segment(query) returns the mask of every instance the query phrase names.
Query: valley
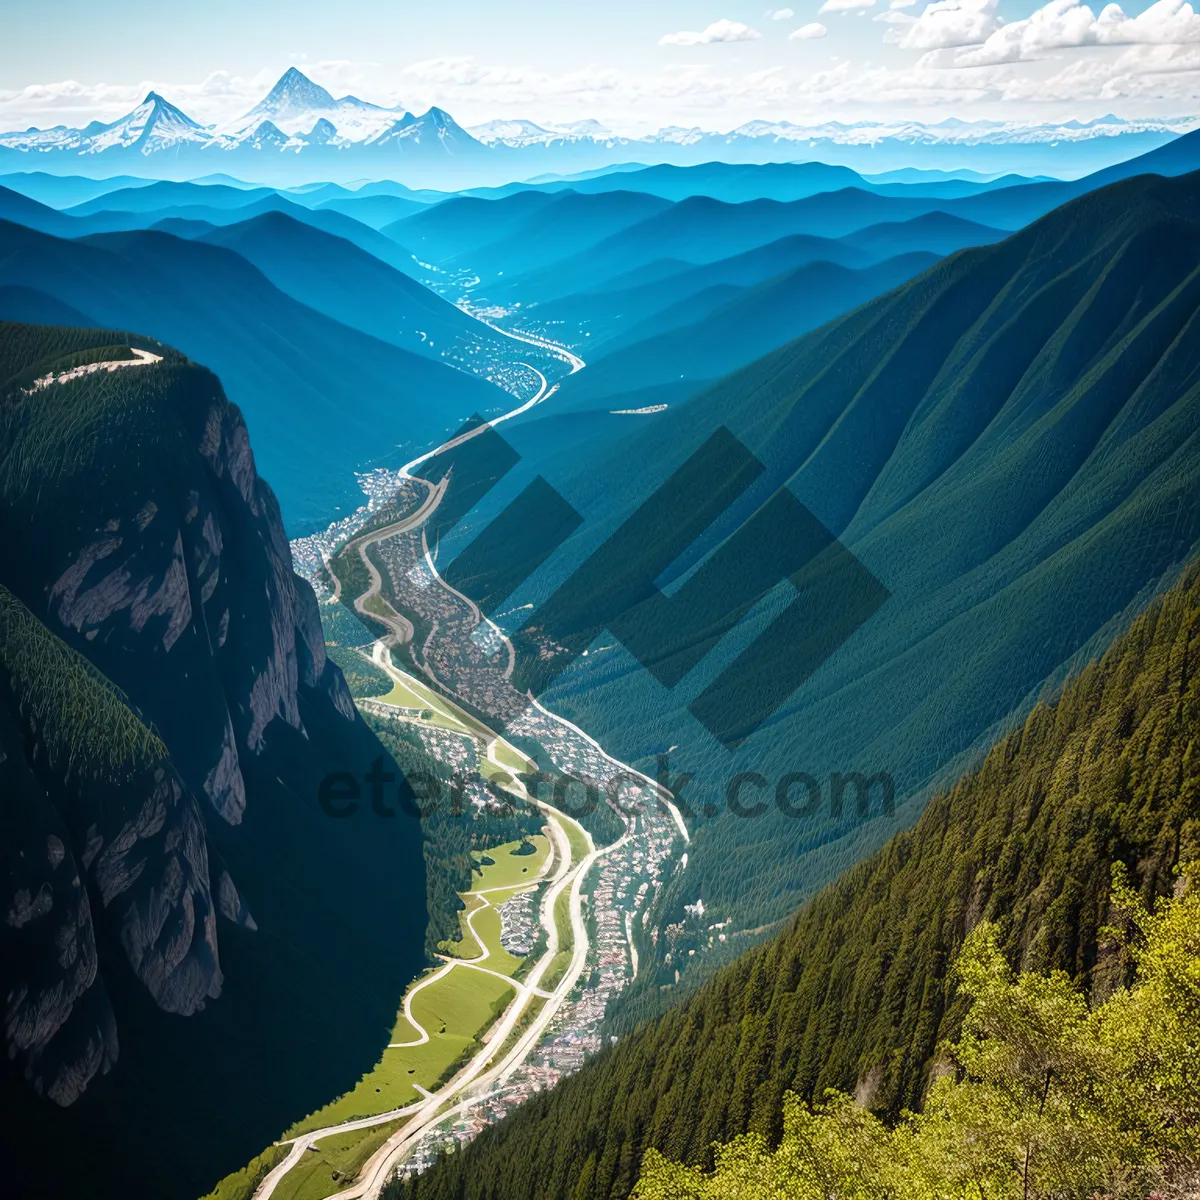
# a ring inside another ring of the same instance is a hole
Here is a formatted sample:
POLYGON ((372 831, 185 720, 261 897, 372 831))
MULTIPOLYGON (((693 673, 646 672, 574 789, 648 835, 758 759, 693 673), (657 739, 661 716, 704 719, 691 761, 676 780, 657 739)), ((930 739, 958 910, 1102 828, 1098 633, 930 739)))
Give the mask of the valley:
MULTIPOLYGON (((409 727, 431 759, 451 769, 461 787, 453 802, 486 807, 506 798, 544 817, 546 838, 534 839, 535 853, 515 859, 512 845, 486 849, 477 886, 461 894, 461 943, 444 943, 443 965, 429 970, 407 990, 384 1058, 354 1091, 304 1120, 279 1143, 288 1150, 253 1192, 256 1198, 324 1195, 347 1178, 309 1169, 309 1156, 327 1140, 374 1147, 340 1197, 377 1196, 393 1173, 415 1171, 579 1067, 603 1045, 600 1030, 609 1002, 638 975, 638 941, 661 936, 651 923, 653 903, 667 878, 686 864, 687 827, 671 799, 653 781, 612 758, 586 732, 517 694, 510 681, 514 649, 502 631, 440 577, 425 531, 447 494, 450 472, 433 484, 416 474, 484 432, 548 399, 558 388, 532 367, 540 382, 530 397, 502 416, 453 437, 394 473, 369 477, 370 503, 326 533, 293 542, 293 559, 326 605, 344 604, 387 632, 356 649, 393 680, 392 693, 356 697, 364 713, 409 727), (555 791, 553 804, 539 794, 539 761, 558 779, 604 795, 614 836, 598 844, 555 791), (515 957, 505 946, 506 907, 518 896, 529 897, 519 941, 531 949, 515 957), (356 595, 345 563, 357 561, 368 586, 356 595), (375 1148, 375 1130, 389 1128, 388 1137, 375 1148), (395 663, 399 653, 416 677, 395 663), (354 523, 371 526, 357 535, 354 523)), ((570 375, 584 368, 583 359, 538 334, 504 331, 518 345, 535 347, 570 375)))
POLYGON ((1123 161, 1064 135, 1062 179, 1020 172, 854 170, 840 162, 652 162, 467 186, 458 169, 552 153, 519 121, 475 139, 434 104, 418 114, 325 91, 294 69, 240 120, 201 126, 154 92, 127 119, 0 139, 0 160, 150 162, 307 163, 405 162, 404 181, 218 174, 179 180, 18 172, 0 177, 0 321, 0 507, 9 553, 0 572, 0 773, 23 802, 8 812, 6 978, 20 1021, 7 1030, 16 1188, 45 1177, 56 1196, 95 1173, 100 1192, 211 1200, 672 1200, 721 1194, 710 1147, 792 1146, 796 1127, 829 1129, 835 1158, 850 1125, 903 1140, 948 1091, 944 1055, 973 1052, 960 966, 1017 991, 1044 977, 1098 1011, 1135 973, 1105 939, 1126 876, 1151 908, 1195 855, 1195 558, 1200 541, 1200 130, 1123 161), (436 156, 455 191, 416 186, 436 156))
MULTIPOLYGON (((564 223, 553 252, 578 265, 588 287, 560 302, 524 303, 518 289, 550 279, 538 255, 523 257, 528 218, 516 212, 510 242, 489 243, 473 206, 453 233, 433 223, 450 219, 439 209, 399 219, 429 225, 441 265, 414 257, 413 275, 490 334, 471 368, 505 387, 516 403, 479 418, 398 468, 361 474, 366 505, 320 532, 291 542, 297 568, 318 594, 329 637, 383 674, 391 690, 358 690, 356 702, 377 728, 396 731, 449 773, 452 804, 480 814, 513 806, 538 815, 549 852, 542 877, 521 893, 496 883, 504 902, 523 894, 528 952, 512 955, 503 944, 485 873, 460 893, 459 938, 439 943, 437 963, 409 988, 381 1063, 353 1090, 299 1123, 280 1142, 288 1154, 268 1172, 255 1196, 377 1196, 391 1177, 412 1178, 582 1067, 591 1056, 702 983, 716 967, 775 931, 785 911, 832 876, 838 857, 860 854, 917 817, 921 790, 948 762, 943 744, 936 765, 898 771, 908 808, 897 818, 838 825, 818 818, 802 828, 800 857, 790 862, 786 847, 797 835, 775 816, 731 827, 706 819, 689 829, 673 796, 649 775, 656 742, 706 765, 693 786, 715 802, 724 778, 707 750, 621 665, 611 638, 592 649, 591 676, 569 676, 540 701, 520 690, 513 631, 544 592, 515 590, 501 613, 455 586, 465 540, 499 517, 473 471, 496 450, 487 440, 500 428, 522 462, 520 479, 553 466, 555 483, 608 529, 622 493, 645 492, 695 435, 725 420, 766 453, 771 483, 782 486, 799 445, 820 445, 820 418, 780 458, 773 420, 797 421, 793 388, 823 388, 821 355, 855 361, 841 387, 857 388, 854 344, 903 328, 945 343, 942 356, 972 328, 964 295, 962 255, 940 269, 941 256, 975 245, 976 277, 999 281, 1009 244, 994 227, 948 218, 885 222, 826 239, 792 235, 746 251, 737 228, 707 262, 658 261, 644 241, 631 257, 617 251, 646 217, 638 205, 621 214, 564 223), (607 435, 586 448, 563 418, 592 418, 596 407, 610 419, 644 417, 646 432, 607 435), (622 716, 630 707, 656 716, 632 729, 622 716), (430 1001, 456 1018, 432 1030, 430 1001), (818 294, 830 305, 806 318, 805 305, 818 294), (582 679, 617 680, 609 696, 582 679), (476 253, 492 263, 491 274, 470 265, 476 253), (597 507, 597 479, 614 481, 597 507), (762 874, 739 878, 752 857, 762 874), (755 384, 766 369, 783 383, 755 384), (890 315, 911 302, 914 315, 890 315)), ((735 759, 739 767, 787 772, 798 729, 812 761, 841 765, 821 739, 854 749, 872 729, 871 766, 891 770, 886 710, 817 725, 830 700, 820 696, 812 713, 802 692, 783 729, 759 739, 755 756, 735 759)), ((907 471, 891 435, 857 449, 863 475, 822 491, 799 473, 787 484, 827 517, 882 563, 890 559, 886 517, 873 522, 868 479, 907 471)), ((1099 615, 1059 633, 1058 659, 1020 662, 1034 684, 1098 634, 1099 615)), ((904 659, 894 608, 876 650, 876 685, 904 659)), ((831 696, 854 695, 857 670, 836 660, 831 696)), ((960 752, 988 734, 983 714, 953 736, 960 752)), ((937 487, 908 497, 906 520, 955 479, 948 471, 937 487)), ((1167 482, 1139 519, 1171 507, 1181 487, 1167 482)), ((1112 616, 1123 586, 1109 572, 1098 611, 1112 616)), ((931 383, 919 370, 911 382, 914 399, 931 383)), ((1085 459, 1083 469, 1112 469, 1110 458, 1085 459)), ((505 843, 477 847, 487 857, 510 851, 505 843)), ((834 437, 819 453, 842 457, 834 437)), ((1181 543, 1160 546, 1164 565, 1181 543)), ((1022 550, 1031 565, 1043 553, 1034 546, 1022 550)), ((1122 537, 1120 509, 1107 524, 1122 537)))

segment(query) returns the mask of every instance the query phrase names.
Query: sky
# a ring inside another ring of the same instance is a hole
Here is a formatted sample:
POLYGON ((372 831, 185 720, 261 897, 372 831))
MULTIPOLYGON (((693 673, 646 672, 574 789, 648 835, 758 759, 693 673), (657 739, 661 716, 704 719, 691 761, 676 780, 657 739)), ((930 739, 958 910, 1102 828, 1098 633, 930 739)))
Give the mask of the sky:
POLYGON ((496 119, 522 118, 553 124, 592 118, 621 133, 644 133, 669 125, 725 130, 754 119, 797 122, 985 119, 1030 122, 1092 119, 1110 112, 1129 120, 1186 117, 1200 111, 1200 15, 1180 0, 1092 7, 1069 0, 790 0, 786 7, 725 0, 557 0, 438 0, 417 4, 396 0, 206 0, 204 4, 165 5, 159 0, 7 0, 0 54, 0 130, 113 120, 155 89, 198 121, 217 124, 245 113, 291 64, 334 92, 421 112, 434 103, 468 126, 496 119))

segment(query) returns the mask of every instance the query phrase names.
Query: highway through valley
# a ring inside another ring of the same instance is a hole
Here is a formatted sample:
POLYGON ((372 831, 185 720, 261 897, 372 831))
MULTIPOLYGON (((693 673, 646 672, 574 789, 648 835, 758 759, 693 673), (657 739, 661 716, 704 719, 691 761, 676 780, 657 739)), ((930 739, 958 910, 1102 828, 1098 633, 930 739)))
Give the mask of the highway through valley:
MULTIPOLYGON (((459 435, 408 463, 392 478, 394 521, 337 539, 336 552, 360 564, 367 584, 351 601, 354 611, 385 630, 361 651, 399 687, 428 697, 447 719, 440 724, 423 720, 410 709, 393 705, 390 718, 409 722, 435 758, 452 738, 471 741, 476 764, 487 764, 492 781, 543 815, 552 850, 536 916, 546 944, 477 1052, 443 1085, 408 1105, 305 1133, 290 1142, 288 1155, 262 1180, 254 1200, 267 1200, 309 1149, 325 1138, 402 1120, 400 1127, 373 1153, 350 1186, 329 1194, 351 1200, 378 1197, 393 1173, 423 1168, 442 1150, 465 1141, 525 1098, 574 1070, 601 1045, 600 1027, 607 1003, 637 975, 636 936, 658 937, 651 923, 653 900, 679 862, 678 848, 689 836, 673 800, 654 781, 610 756, 586 732, 518 692, 511 680, 515 649, 506 634, 440 576, 424 530, 445 496, 450 474, 433 484, 414 472, 424 464, 485 430, 550 399, 556 388, 536 366, 522 362, 538 378, 535 390, 511 411, 459 435), (500 729, 537 745, 555 769, 617 798, 607 825, 624 831, 602 846, 576 819, 528 790, 510 766, 529 757, 495 731, 500 729), (569 946, 560 945, 562 907, 569 919, 569 946), (404 653, 409 663, 398 666, 395 654, 404 653)), ((449 971, 484 966, 485 957, 450 961, 409 989, 402 1008, 420 1042, 429 1037, 412 1015, 412 995, 449 971)), ((572 374, 584 367, 582 359, 542 337, 493 327, 562 361, 572 374)), ((345 602, 338 576, 310 579, 323 587, 326 602, 345 602)), ((389 713, 383 698, 369 701, 369 712, 389 713)))

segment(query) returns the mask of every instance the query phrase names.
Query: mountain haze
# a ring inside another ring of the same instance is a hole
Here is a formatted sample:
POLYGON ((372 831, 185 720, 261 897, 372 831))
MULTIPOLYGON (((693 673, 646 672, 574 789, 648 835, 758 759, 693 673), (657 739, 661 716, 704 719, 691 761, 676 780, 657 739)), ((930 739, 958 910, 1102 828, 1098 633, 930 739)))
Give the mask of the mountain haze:
POLYGON ((272 285, 260 271, 230 249, 143 230, 70 240, 55 238, 18 225, 0 221, 0 284, 33 287, 109 326, 144 329, 218 369, 232 399, 243 408, 265 472, 270 470, 291 531, 325 526, 345 506, 360 503, 353 472, 376 464, 390 447, 423 445, 457 425, 463 412, 490 411, 507 404, 506 394, 472 375, 374 338, 306 307, 272 285))
MULTIPOLYGON (((740 750, 728 755, 694 720, 685 707, 726 668, 724 703, 731 715, 745 708, 770 665, 737 658, 783 609, 783 598, 751 616, 671 692, 615 649, 560 678, 544 698, 643 770, 668 746, 673 770, 695 776, 683 796, 691 813, 724 803, 725 782, 737 771, 756 771, 769 779, 801 769, 827 782, 833 772, 886 773, 913 804, 955 759, 984 743, 1075 660, 1106 640, 1193 548, 1200 533, 1200 386, 1192 348, 1200 291, 1191 245, 1200 246, 1200 177, 1134 179, 1086 196, 1001 243, 956 254, 908 284, 771 353, 664 413, 636 418, 632 433, 564 472, 550 453, 538 466, 587 521, 561 552, 561 574, 569 572, 718 427, 725 426, 764 464, 762 478, 667 572, 666 585, 724 543, 777 490, 785 487, 855 554, 890 593, 890 599, 807 679, 740 750)), ((868 814, 698 820, 687 873, 667 886, 665 921, 679 920, 700 894, 713 920, 752 930, 783 916, 896 827, 875 799, 868 814)), ((627 1003, 655 1007, 674 972, 647 968, 627 1003)), ((536 409, 504 430, 519 452, 536 444, 540 422, 536 409)), ((548 580, 509 599, 537 603, 554 585, 548 580)))

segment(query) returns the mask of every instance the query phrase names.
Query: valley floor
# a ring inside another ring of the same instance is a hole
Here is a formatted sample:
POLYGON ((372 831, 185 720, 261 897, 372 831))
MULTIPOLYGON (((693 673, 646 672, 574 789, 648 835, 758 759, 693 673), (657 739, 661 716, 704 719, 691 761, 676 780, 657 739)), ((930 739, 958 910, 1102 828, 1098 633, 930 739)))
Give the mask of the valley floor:
MULTIPOLYGON (((384 481, 381 472, 366 481, 369 495, 386 501, 396 516, 380 526, 375 503, 324 535, 293 546, 297 569, 308 575, 329 609, 341 602, 387 633, 356 648, 359 657, 391 681, 390 691, 356 695, 363 712, 404 726, 436 761, 471 780, 465 795, 476 805, 490 802, 484 781, 544 816, 544 837, 532 839, 533 853, 516 854, 514 844, 490 848, 472 890, 461 893, 460 941, 441 944, 440 962, 411 984, 399 1008, 393 1035, 378 1064, 349 1092, 301 1121, 280 1140, 287 1154, 266 1173, 253 1192, 254 1198, 376 1197, 393 1173, 419 1171, 447 1148, 466 1141, 537 1091, 550 1087, 602 1047, 600 1028, 609 1002, 638 972, 638 939, 659 937, 650 923, 651 905, 669 873, 687 862, 674 860, 688 833, 676 808, 652 781, 611 758, 582 730, 518 695, 509 679, 513 650, 505 635, 441 578, 423 532, 446 490, 410 474, 416 461, 384 481), (617 812, 625 831, 601 847, 576 819, 526 789, 520 773, 536 770, 536 762, 473 713, 507 730, 558 772, 614 786, 618 800, 646 797, 637 816, 617 812)), ((539 389, 508 416, 544 399, 555 390, 537 370, 539 389)), ((582 359, 560 350, 571 371, 582 368, 582 359)), ((543 351, 557 349, 547 340, 530 338, 543 351)))

